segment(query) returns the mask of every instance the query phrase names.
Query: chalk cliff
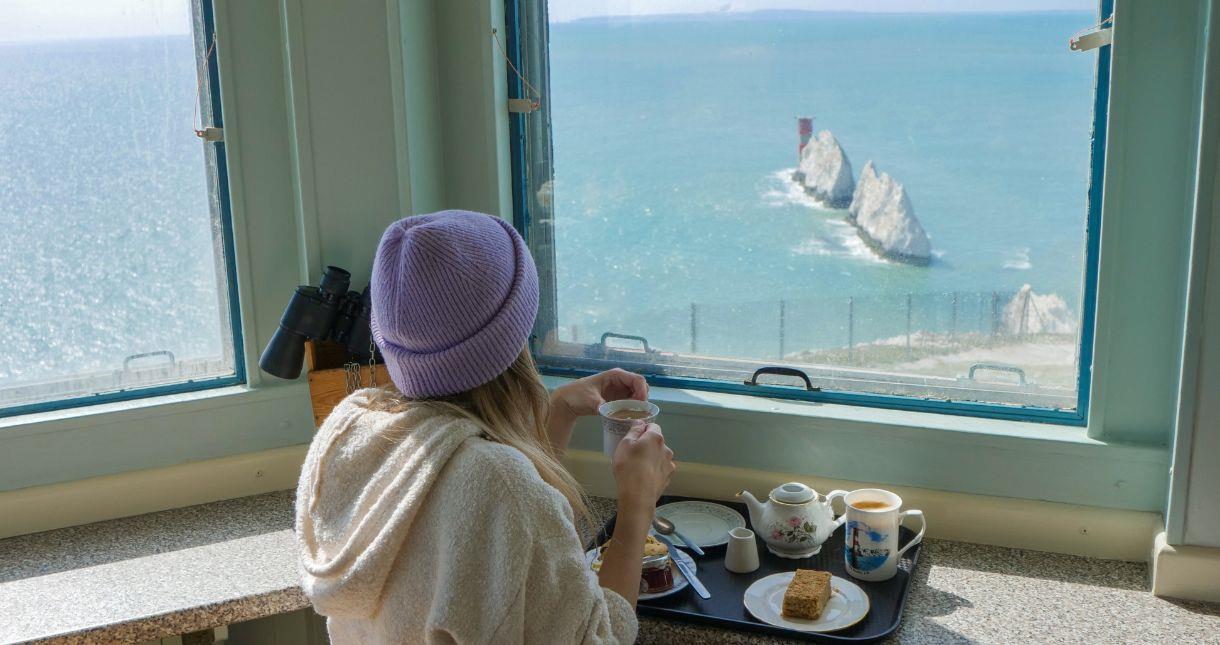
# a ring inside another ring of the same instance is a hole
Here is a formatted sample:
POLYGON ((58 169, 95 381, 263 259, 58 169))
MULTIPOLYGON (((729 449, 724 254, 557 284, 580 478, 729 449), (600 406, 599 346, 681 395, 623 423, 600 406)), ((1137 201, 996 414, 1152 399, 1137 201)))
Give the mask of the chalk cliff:
POLYGON ((1003 308, 1001 322, 1004 333, 1019 335, 1045 333, 1054 334, 1071 334, 1077 331, 1076 319, 1062 298, 1056 294, 1036 294, 1029 284, 1025 284, 1020 290, 1003 308))
POLYGON ((850 205, 855 188, 852 167, 848 158, 837 140, 830 131, 823 130, 810 140, 801 153, 797 174, 797 178, 807 191, 833 208, 846 208, 850 205))
POLYGON ((931 257, 931 246, 927 235, 915 214, 909 198, 903 186, 886 173, 876 171, 871 161, 865 164, 851 200, 849 216, 856 225, 862 239, 883 256, 896 260, 917 264, 927 264, 931 257))

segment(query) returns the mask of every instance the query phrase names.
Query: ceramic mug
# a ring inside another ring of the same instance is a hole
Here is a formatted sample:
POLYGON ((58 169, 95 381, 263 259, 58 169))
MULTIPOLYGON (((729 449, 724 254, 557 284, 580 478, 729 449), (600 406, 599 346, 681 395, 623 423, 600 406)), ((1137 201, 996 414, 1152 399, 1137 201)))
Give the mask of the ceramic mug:
POLYGON ((660 411, 659 407, 650 402, 631 399, 624 399, 601 404, 598 410, 603 422, 603 450, 605 455, 612 459, 619 443, 631 428, 638 423, 653 423, 660 411), (634 412, 640 418, 626 419, 617 419, 612 415, 625 410, 634 412))
POLYGON ((867 581, 884 581, 896 576, 899 561, 903 553, 921 541, 926 529, 926 521, 921 510, 901 511, 902 499, 892 492, 880 489, 859 489, 844 495, 846 524, 844 557, 846 570, 853 577, 867 581), (898 547, 899 527, 907 516, 919 516, 921 525, 919 531, 905 546, 898 547))

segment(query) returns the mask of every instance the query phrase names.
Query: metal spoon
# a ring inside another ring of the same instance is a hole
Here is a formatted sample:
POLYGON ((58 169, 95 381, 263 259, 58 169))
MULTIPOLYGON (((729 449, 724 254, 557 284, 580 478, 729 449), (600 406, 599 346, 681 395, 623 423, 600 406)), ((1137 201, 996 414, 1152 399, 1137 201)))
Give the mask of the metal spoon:
POLYGON ((702 556, 705 555, 704 551, 695 543, 676 530, 675 525, 670 521, 662 516, 654 516, 652 523, 653 528, 659 533, 666 536, 675 536, 683 542, 688 547, 698 555, 702 556))

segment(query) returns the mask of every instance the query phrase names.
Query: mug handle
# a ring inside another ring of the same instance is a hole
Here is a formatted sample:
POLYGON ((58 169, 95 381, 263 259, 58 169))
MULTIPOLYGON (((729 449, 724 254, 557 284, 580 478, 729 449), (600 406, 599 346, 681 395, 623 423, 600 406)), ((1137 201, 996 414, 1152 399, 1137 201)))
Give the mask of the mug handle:
POLYGON ((900 557, 909 549, 913 546, 920 543, 926 530, 926 518, 921 510, 913 509, 900 513, 899 518, 899 526, 901 526, 903 520, 909 516, 918 516, 920 519, 921 527, 918 533, 904 546, 897 551, 896 557, 900 557))
MULTIPOLYGON (((825 498, 826 502, 830 508, 833 516, 834 512, 833 507, 833 500, 837 497, 843 497, 850 492, 836 489, 827 494, 825 498)), ((846 505, 843 514, 836 518, 833 523, 831 531, 832 532, 842 526, 846 519, 846 505)))

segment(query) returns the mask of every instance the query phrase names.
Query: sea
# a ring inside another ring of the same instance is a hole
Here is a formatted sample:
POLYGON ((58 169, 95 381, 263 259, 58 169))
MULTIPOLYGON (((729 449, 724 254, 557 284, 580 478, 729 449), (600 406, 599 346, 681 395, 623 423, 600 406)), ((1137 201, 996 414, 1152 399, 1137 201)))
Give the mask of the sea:
POLYGON ((774 358, 798 351, 892 338, 913 329, 935 332, 992 330, 992 312, 1026 283, 1038 294, 1058 294, 1078 316, 1081 302, 1097 53, 1069 52, 1068 38, 1097 19, 1087 12, 918 14, 762 12, 741 14, 579 20, 549 25, 559 329, 561 339, 596 343, 604 332, 646 337, 654 348, 750 358, 774 358), (931 266, 921 267, 881 260, 866 246, 841 212, 823 208, 790 179, 797 162, 797 116, 814 117, 814 131, 831 130, 843 147, 857 175, 868 160, 903 184, 935 251, 931 266))
MULTIPOLYGON (((991 302, 1028 284, 1038 293, 1057 293, 1078 313, 1081 299, 1096 53, 1069 53, 1068 36, 1096 21, 1089 13, 897 14, 766 12, 750 14, 585 20, 550 24, 555 223, 560 336, 594 343, 606 332, 644 336, 655 348, 757 358, 891 337, 911 329, 986 328, 991 302), (838 211, 823 209, 792 182, 800 115, 835 133, 857 172, 869 160, 903 184, 932 243, 936 259, 924 268, 876 258, 838 211)), ((118 369, 130 354, 167 351, 182 359, 223 355, 226 321, 203 146, 191 133, 196 97, 193 43, 185 36, 107 40, 0 44, 0 328, 0 383, 55 377, 80 371, 118 369)))
POLYGON ((227 290, 217 286, 216 222, 210 200, 204 144, 193 134, 197 93, 194 43, 189 36, 174 36, 0 44, 0 298, 0 386, 99 370, 121 370, 128 356, 168 351, 132 361, 130 367, 157 365, 167 360, 224 357, 227 290))

